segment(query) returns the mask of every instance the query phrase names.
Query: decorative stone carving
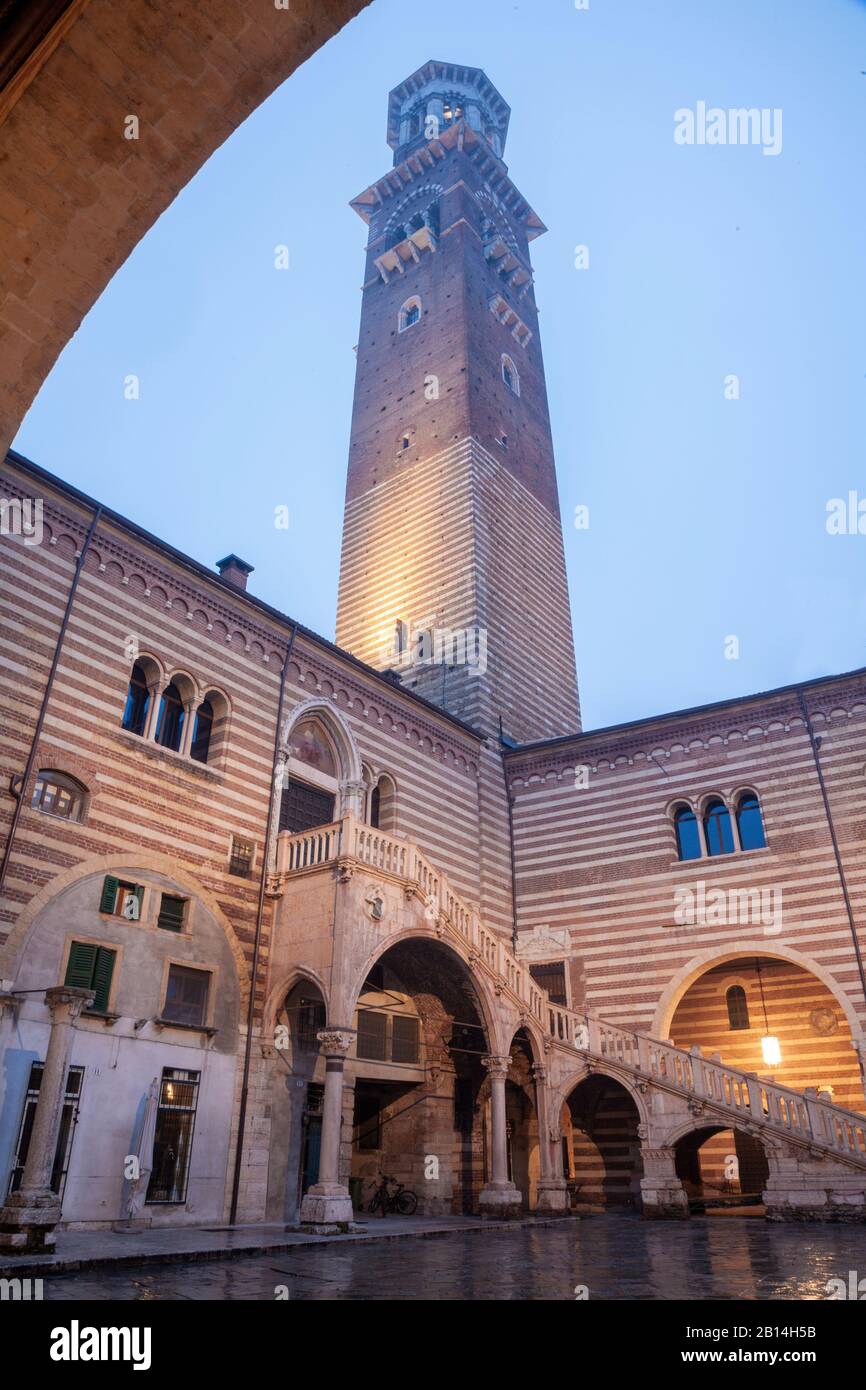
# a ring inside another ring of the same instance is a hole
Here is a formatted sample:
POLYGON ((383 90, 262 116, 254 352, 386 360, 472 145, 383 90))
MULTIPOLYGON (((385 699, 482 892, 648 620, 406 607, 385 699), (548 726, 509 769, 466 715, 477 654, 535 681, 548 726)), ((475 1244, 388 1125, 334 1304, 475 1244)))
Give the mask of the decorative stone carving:
POLYGON ((317 1032, 317 1038, 320 1044, 320 1049, 325 1056, 340 1057, 345 1057, 351 1047, 356 1035, 355 1030, 345 1029, 325 1029, 317 1032))
POLYGON ((559 959, 570 953, 570 935, 566 928, 559 929, 540 924, 530 931, 519 933, 516 951, 517 958, 522 961, 541 962, 559 959))

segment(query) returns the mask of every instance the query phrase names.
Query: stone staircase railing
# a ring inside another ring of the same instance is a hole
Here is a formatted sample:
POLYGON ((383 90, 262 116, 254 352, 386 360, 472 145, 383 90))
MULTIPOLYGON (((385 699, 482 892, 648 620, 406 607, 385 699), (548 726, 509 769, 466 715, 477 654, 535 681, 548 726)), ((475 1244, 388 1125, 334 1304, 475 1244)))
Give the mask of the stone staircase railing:
MULTIPOLYGON (((499 988, 503 988, 545 1028, 554 1028, 547 1016, 550 1006, 546 992, 535 983, 527 967, 511 953, 500 935, 486 928, 475 910, 453 890, 447 878, 427 859, 413 842, 377 830, 349 815, 341 821, 295 834, 281 832, 277 839, 276 875, 313 870, 339 860, 355 861, 415 888, 445 932, 457 938, 469 952, 470 964, 479 963, 499 988)), ((563 1025, 572 1036, 570 1016, 563 1025)))
POLYGON ((486 928, 473 908, 454 892, 449 883, 413 842, 387 834, 348 815, 341 821, 296 834, 278 834, 276 876, 313 870, 338 861, 355 861, 414 888, 432 911, 437 926, 467 947, 470 964, 491 976, 496 987, 535 1019, 559 1048, 623 1068, 637 1079, 686 1096, 734 1118, 743 1119, 866 1168, 866 1116, 831 1103, 811 1088, 802 1093, 724 1064, 719 1056, 704 1057, 697 1046, 690 1051, 553 1003, 499 935, 486 928))
POLYGON ((588 1013, 579 1017, 574 1034, 574 1045, 589 1056, 619 1066, 635 1077, 688 1096, 692 1100, 756 1124, 866 1168, 866 1116, 824 1100, 814 1087, 801 1092, 724 1064, 718 1054, 706 1058, 697 1046, 688 1051, 665 1042, 613 1025, 588 1013))

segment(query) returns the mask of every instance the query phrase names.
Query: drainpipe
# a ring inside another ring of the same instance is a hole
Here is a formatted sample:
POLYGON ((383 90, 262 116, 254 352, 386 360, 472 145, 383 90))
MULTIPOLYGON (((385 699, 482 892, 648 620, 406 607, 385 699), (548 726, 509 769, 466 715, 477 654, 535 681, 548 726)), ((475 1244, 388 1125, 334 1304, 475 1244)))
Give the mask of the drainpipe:
MULTIPOLYGON (((236 1225, 243 1148, 248 1100, 256 989, 258 977, 268 864, 268 853, 271 837, 275 799, 272 774, 269 784, 268 807, 260 877, 248 1006, 243 1075, 236 1146, 229 1222, 236 1225)), ((272 768, 276 769, 279 753, 287 671, 298 628, 295 621, 285 653, 281 675, 274 739, 272 768)))
POLYGON ((79 581, 92 539, 102 513, 102 506, 98 505, 94 512, 82 547, 79 553, 52 659, 24 771, 20 777, 12 777, 9 790, 17 802, 7 835, 2 863, 0 867, 0 894, 5 883, 20 818, 24 804, 24 797, 32 772, 64 641, 79 581))
POLYGON ((828 825, 854 949, 862 991, 866 1001, 866 975, 858 938, 856 925, 837 837, 821 763, 819 757, 819 743, 815 736, 803 691, 801 688, 798 694, 800 706, 810 743, 828 825))
POLYGON ((510 862, 511 893, 512 907, 512 949, 516 957, 518 944, 516 881, 515 850, 513 812, 514 799, 511 795, 508 780, 506 766, 504 760, 504 742, 502 718, 500 714, 499 719, 499 730, 500 752, 505 789, 509 832, 510 862))

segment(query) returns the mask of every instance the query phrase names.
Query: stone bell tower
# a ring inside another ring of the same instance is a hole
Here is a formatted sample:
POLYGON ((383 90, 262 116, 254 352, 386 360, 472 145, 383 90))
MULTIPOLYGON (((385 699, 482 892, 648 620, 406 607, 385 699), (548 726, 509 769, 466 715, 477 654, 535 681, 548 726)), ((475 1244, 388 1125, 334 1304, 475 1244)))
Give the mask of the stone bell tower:
POLYGON ((510 178, 503 159, 510 109, 481 70, 431 60, 390 93, 387 141, 394 151, 394 167, 351 202, 369 227, 347 482, 336 641, 374 667, 399 669, 403 683, 491 734, 502 724, 506 737, 523 742, 577 730, 579 710, 556 478, 528 243, 546 228, 510 178))

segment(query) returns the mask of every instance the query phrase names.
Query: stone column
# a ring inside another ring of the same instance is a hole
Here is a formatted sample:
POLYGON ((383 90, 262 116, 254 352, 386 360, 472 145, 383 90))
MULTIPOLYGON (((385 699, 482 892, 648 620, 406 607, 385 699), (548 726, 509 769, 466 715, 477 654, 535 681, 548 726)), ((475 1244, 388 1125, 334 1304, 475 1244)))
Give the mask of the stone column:
POLYGON ((652 1147, 644 1141, 641 1146, 644 1174, 640 1182, 642 1213, 645 1218, 685 1218, 689 1216, 688 1198, 680 1178, 675 1173, 675 1149, 671 1146, 652 1147))
POLYGON ((337 815, 343 817, 350 815, 360 821, 364 821, 367 786, 363 780, 355 781, 347 778, 339 783, 339 804, 337 815))
POLYGON ((568 1197, 566 1181, 559 1171, 559 1165, 554 1160, 553 1147, 555 1130, 551 1127, 546 1067, 534 1065, 533 1074, 535 1084, 537 1125, 539 1138, 540 1176, 537 1185, 537 1199, 536 1208, 537 1212, 565 1212, 568 1208, 568 1197))
POLYGON ((303 1197, 300 1214, 302 1226, 326 1233, 352 1222, 353 1212, 348 1186, 340 1181, 340 1149, 343 1097, 343 1075, 346 1056, 356 1034, 350 1029, 324 1029, 317 1034, 326 1062, 321 1144, 318 1180, 303 1197))
POLYGON ((45 1001, 50 1013, 51 1027, 28 1152, 20 1189, 9 1196, 0 1214, 0 1250, 13 1254, 51 1251, 55 1243, 54 1229, 61 1216, 60 1199, 50 1186, 62 1114, 75 1021, 84 1007, 93 1001, 93 991, 76 987, 56 986, 45 990, 45 1001))
POLYGON ((491 1138, 492 1178, 482 1189, 479 1200, 480 1212, 486 1216, 511 1217, 520 1214, 522 1200, 520 1192, 507 1176, 506 1111, 505 1084, 511 1057, 490 1055, 481 1059, 490 1076, 491 1090, 491 1138))

